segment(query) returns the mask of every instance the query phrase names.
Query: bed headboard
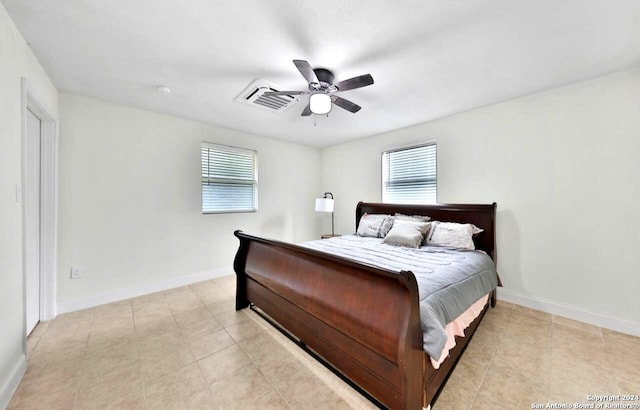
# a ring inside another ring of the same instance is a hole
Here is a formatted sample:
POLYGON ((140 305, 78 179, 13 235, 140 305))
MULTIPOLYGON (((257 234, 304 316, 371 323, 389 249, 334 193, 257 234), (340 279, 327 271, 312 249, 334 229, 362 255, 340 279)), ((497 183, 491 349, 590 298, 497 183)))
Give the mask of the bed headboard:
POLYGON ((365 214, 386 214, 393 215, 396 213, 400 213, 408 215, 422 215, 431 217, 431 220, 446 222, 471 223, 484 230, 483 232, 473 237, 476 249, 480 249, 486 252, 497 264, 497 255, 495 241, 495 227, 496 203, 488 204, 447 204, 425 205, 394 204, 380 203, 372 203, 358 202, 356 209, 356 231, 358 226, 361 216, 365 214))

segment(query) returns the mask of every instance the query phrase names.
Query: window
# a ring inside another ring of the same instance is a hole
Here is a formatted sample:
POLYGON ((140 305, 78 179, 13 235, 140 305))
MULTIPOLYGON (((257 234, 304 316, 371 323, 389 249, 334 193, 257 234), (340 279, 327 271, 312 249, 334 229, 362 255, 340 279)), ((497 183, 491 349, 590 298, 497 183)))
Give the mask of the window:
POLYGON ((209 213, 253 212, 257 210, 257 151, 237 148, 203 142, 201 146, 201 161, 202 213, 209 213))
POLYGON ((389 203, 420 204, 436 203, 437 179, 436 154, 436 144, 432 143, 419 146, 386 151, 382 154, 382 201, 389 203))

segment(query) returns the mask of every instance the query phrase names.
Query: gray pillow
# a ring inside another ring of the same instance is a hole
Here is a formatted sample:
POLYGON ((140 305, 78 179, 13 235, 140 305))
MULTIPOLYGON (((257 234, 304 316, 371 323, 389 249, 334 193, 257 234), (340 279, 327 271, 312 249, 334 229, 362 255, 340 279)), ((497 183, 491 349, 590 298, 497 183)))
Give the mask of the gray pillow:
POLYGON ((392 228, 394 221, 394 217, 390 215, 385 215, 385 218, 383 222, 380 227, 379 236, 379 237, 384 238, 392 228))
POLYGON ((384 239, 384 243, 395 245, 404 246, 412 248, 419 248, 423 240, 424 236, 428 231, 430 226, 430 222, 417 222, 413 221, 399 220, 396 218, 391 229, 384 239))

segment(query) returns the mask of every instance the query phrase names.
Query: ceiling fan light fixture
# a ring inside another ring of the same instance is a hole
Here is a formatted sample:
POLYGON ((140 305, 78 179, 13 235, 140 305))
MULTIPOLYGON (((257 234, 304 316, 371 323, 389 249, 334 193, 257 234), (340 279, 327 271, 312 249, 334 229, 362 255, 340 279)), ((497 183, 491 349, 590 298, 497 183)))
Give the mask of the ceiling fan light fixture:
POLYGON ((309 100, 310 108, 311 112, 318 115, 322 115, 327 114, 331 111, 332 105, 331 97, 327 94, 321 93, 317 93, 310 95, 309 100))

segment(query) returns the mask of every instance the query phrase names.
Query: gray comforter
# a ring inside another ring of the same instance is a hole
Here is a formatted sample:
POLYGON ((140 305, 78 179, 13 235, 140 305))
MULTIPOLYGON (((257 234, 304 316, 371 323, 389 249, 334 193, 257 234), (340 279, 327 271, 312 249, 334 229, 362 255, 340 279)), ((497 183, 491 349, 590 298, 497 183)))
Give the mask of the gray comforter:
POLYGON ((439 359, 446 342, 445 326, 466 310, 480 298, 493 290, 497 285, 496 267, 490 257, 482 251, 464 250, 443 247, 425 246, 418 249, 414 249, 384 244, 380 238, 367 238, 349 235, 325 240, 319 240, 303 243, 303 246, 394 271, 410 270, 417 278, 420 301, 420 316, 423 334, 423 346, 426 353, 435 360, 439 359))

